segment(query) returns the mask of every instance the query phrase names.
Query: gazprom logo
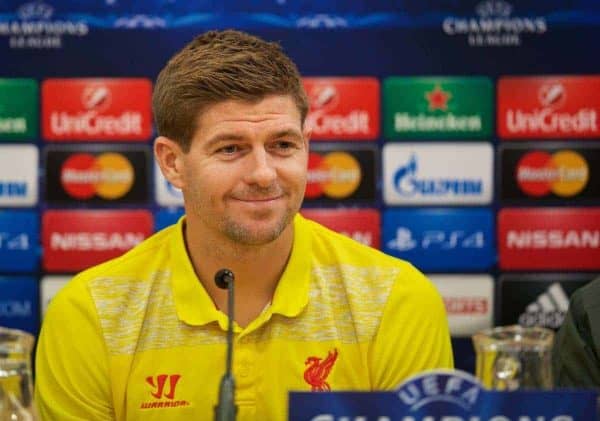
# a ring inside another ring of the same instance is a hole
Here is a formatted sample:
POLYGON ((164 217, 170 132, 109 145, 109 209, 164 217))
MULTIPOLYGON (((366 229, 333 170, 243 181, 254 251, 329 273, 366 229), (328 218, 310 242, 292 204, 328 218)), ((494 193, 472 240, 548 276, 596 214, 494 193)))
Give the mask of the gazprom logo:
POLYGON ((448 195, 459 196, 480 196, 483 192, 483 180, 474 178, 445 178, 441 177, 437 178, 420 178, 418 174, 418 160, 414 152, 407 163, 396 170, 393 183, 396 190, 400 195, 409 197, 417 195, 428 196, 444 196, 448 195))
POLYGON ((28 187, 26 182, 16 181, 0 181, 0 197, 14 198, 17 197, 26 197, 28 192, 28 187))

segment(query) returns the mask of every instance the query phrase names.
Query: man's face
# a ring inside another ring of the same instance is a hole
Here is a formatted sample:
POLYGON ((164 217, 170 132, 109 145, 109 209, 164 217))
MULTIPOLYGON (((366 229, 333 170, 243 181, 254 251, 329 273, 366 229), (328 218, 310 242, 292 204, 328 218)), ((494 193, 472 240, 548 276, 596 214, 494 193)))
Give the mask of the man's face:
POLYGON ((221 102, 209 107, 201 113, 189 152, 183 155, 182 187, 188 215, 202 231, 225 237, 238 243, 249 245, 261 245, 275 240, 291 222, 301 205, 305 189, 308 153, 308 133, 302 130, 301 117, 291 96, 272 95, 254 103, 231 100, 221 102))

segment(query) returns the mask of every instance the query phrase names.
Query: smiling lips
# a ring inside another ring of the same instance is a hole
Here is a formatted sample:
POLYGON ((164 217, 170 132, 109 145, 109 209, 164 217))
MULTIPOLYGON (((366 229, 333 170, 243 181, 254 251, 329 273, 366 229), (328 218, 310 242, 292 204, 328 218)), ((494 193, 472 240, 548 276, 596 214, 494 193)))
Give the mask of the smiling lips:
POLYGON ((279 195, 279 196, 268 197, 248 198, 234 198, 234 199, 239 201, 251 203, 256 202, 266 202, 273 201, 279 199, 283 197, 283 195, 279 195))

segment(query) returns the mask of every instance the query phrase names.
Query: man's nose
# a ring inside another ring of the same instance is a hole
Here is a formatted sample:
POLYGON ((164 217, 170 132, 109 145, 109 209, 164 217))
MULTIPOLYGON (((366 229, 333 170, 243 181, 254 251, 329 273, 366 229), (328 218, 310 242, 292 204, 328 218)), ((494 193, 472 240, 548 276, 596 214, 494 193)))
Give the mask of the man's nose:
POLYGON ((267 187, 271 186, 277 175, 274 165, 273 158, 269 155, 267 151, 262 148, 260 148, 253 151, 248 158, 249 158, 249 165, 248 172, 245 178, 247 183, 252 184, 256 184, 262 187, 267 187))

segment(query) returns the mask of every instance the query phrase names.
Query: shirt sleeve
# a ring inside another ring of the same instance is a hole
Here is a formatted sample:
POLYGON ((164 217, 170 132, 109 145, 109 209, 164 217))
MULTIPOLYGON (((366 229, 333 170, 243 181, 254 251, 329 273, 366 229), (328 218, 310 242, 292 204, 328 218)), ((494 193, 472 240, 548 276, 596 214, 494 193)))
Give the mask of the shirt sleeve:
MULTIPOLYGON (((600 389, 600 364, 593 339, 593 329, 600 329, 600 326, 593 327, 590 317, 585 307, 585 295, 595 291, 579 290, 573 294, 565 320, 556 335, 553 351, 552 362, 555 385, 559 387, 588 388, 600 389)), ((596 281, 595 288, 599 287, 600 283, 596 281)), ((599 311, 597 306, 594 311, 599 311)), ((592 299, 595 294, 591 294, 592 299)))
POLYGON ((404 380, 413 375, 427 370, 441 368, 453 368, 453 356, 447 319, 444 305, 440 295, 432 283, 415 268, 407 264, 394 284, 383 313, 378 331, 370 349, 368 358, 372 377, 371 382, 373 390, 389 390, 397 388, 404 380))
POLYGON ((66 287, 54 297, 49 306, 43 322, 36 353, 36 368, 35 401, 41 420, 111 420, 115 419, 112 405, 107 353, 93 302, 83 283, 72 280, 66 287))

